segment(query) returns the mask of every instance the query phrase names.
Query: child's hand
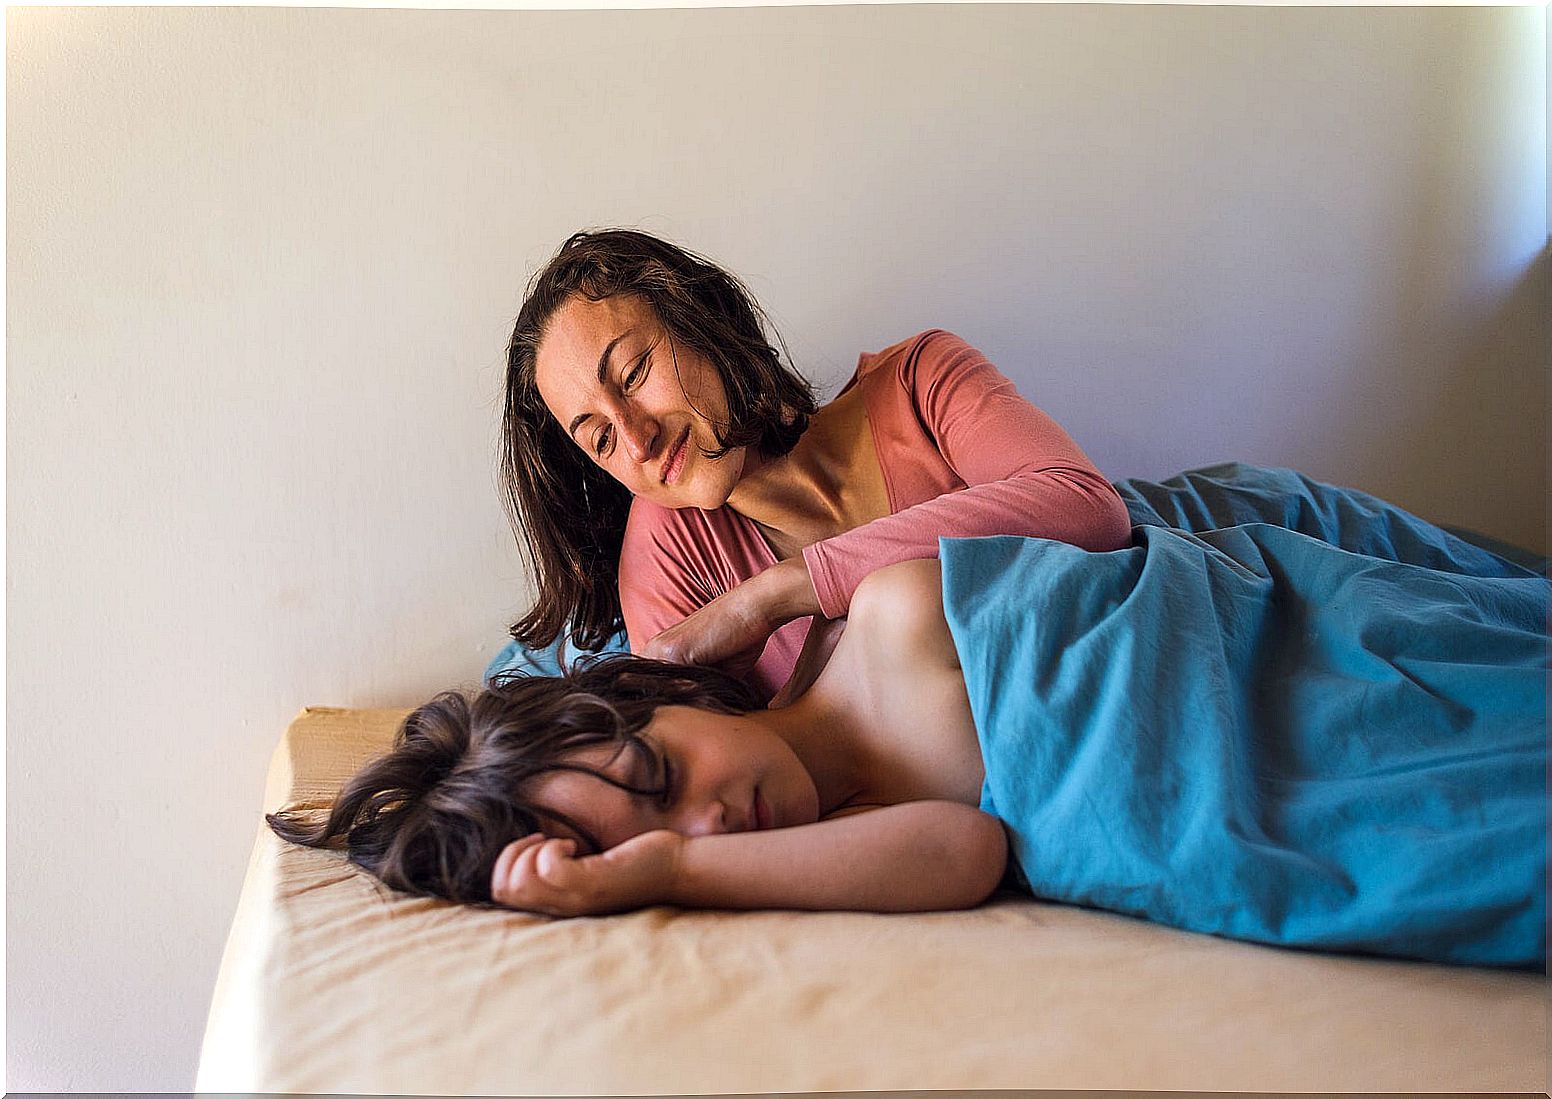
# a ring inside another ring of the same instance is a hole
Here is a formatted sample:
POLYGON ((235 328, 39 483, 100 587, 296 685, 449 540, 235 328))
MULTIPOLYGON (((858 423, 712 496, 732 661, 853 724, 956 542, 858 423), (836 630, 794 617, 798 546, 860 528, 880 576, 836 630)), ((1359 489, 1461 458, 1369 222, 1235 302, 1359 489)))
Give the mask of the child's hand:
POLYGON ((664 829, 643 833, 600 854, 577 858, 575 841, 534 834, 508 844, 497 859, 492 876, 492 899, 499 904, 554 916, 594 915, 623 911, 660 902, 676 872, 685 836, 664 829))

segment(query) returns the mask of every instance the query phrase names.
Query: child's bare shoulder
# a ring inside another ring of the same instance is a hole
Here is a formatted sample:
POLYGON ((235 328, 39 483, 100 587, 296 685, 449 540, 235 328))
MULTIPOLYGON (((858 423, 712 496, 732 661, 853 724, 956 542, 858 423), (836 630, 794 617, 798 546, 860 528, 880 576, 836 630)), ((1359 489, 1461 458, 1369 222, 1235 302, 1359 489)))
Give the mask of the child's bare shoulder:
POLYGON ((913 614, 924 606, 932 613, 941 618, 941 569, 937 559, 918 559, 905 561, 883 567, 865 577, 854 593, 850 612, 851 616, 875 614, 893 617, 898 614, 913 614))
POLYGON ((899 643, 908 646, 914 660, 937 656, 947 657, 957 668, 957 660, 944 616, 941 589, 941 569, 937 559, 919 559, 901 562, 879 569, 863 580, 854 593, 849 619, 849 629, 859 629, 877 644, 899 643))

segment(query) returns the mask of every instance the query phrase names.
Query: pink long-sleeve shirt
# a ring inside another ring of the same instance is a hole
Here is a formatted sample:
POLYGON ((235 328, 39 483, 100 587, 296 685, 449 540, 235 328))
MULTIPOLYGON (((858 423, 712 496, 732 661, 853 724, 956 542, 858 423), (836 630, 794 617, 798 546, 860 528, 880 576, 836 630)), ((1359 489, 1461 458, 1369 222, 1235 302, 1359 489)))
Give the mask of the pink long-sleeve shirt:
MULTIPOLYGON (((874 570, 899 561, 937 556, 939 536, 1023 535, 1059 539, 1097 552, 1118 549, 1130 541, 1127 510, 1112 486, 1057 423, 1018 394, 1014 386, 982 354, 949 332, 932 329, 874 354, 864 353, 847 388, 860 387, 892 514, 805 547, 802 554, 824 615, 843 616, 860 581, 874 570)), ((623 542, 619 573, 622 612, 633 650, 731 588, 776 563, 777 558, 752 521, 732 509, 670 509, 638 499, 633 503, 623 542)), ((803 617, 774 633, 754 669, 751 684, 767 699, 789 678, 812 620, 803 617)))

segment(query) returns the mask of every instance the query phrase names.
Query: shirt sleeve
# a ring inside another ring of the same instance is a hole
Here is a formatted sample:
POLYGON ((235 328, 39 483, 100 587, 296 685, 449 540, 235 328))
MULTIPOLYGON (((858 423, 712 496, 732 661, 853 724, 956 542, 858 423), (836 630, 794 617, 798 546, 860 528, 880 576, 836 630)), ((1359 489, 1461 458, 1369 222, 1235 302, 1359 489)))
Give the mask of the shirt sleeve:
POLYGON ((673 512, 638 499, 633 501, 622 544, 618 576, 621 609, 631 650, 637 652, 657 634, 684 619, 727 589, 719 566, 704 537, 699 537, 673 512))
MULTIPOLYGON (((937 556, 939 536, 1020 535, 1062 540, 1092 551, 1110 551, 1130 543, 1128 511, 1113 487, 1065 431, 1053 419, 1019 395, 1013 383, 976 350, 952 334, 935 329, 910 342, 897 372, 919 422, 949 467, 965 486, 806 547, 803 554, 823 613, 830 618, 845 614, 857 585, 871 572, 899 561, 937 556)), ((891 456, 881 452, 878 460, 887 466, 891 456)))

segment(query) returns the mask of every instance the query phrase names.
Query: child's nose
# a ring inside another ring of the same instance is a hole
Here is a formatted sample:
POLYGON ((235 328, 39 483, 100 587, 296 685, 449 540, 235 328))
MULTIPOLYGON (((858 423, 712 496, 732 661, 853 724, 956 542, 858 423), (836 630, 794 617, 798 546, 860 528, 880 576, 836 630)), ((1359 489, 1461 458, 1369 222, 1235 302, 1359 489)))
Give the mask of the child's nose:
POLYGON ((721 801, 713 800, 688 813, 683 824, 683 833, 690 837, 727 833, 726 810, 721 801))

